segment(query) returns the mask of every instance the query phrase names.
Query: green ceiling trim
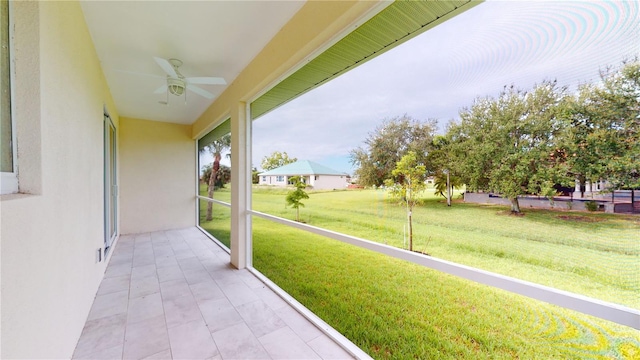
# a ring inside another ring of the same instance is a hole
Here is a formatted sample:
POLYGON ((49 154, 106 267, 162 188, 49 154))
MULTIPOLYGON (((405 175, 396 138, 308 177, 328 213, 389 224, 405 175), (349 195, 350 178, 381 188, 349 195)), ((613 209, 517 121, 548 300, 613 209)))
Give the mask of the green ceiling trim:
POLYGON ((478 4, 479 1, 459 0, 461 1, 397 1, 393 3, 328 49, 251 103, 251 117, 255 119, 293 99, 319 86, 357 66, 383 53, 452 17, 478 4))
POLYGON ((208 133, 198 140, 198 152, 202 151, 203 149, 214 141, 231 132, 231 120, 227 119, 222 123, 208 133))

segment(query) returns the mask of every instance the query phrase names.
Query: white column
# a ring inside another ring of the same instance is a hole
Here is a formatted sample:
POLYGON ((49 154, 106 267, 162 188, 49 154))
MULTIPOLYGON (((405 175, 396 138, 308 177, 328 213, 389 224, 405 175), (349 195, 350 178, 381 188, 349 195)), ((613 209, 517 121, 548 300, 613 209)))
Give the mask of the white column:
POLYGON ((231 230, 231 240, 231 264, 239 270, 251 265, 251 219, 248 213, 251 203, 251 124, 246 102, 240 102, 231 109, 231 230))

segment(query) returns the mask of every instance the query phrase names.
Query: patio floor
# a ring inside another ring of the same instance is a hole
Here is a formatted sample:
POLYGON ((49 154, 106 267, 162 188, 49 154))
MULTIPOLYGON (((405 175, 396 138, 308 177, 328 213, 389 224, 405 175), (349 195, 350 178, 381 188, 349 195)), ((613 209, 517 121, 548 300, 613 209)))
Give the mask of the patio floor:
POLYGON ((229 263, 229 255, 196 228, 121 236, 101 284, 74 354, 73 359, 343 359, 352 357, 345 351, 247 270, 236 270, 229 263))

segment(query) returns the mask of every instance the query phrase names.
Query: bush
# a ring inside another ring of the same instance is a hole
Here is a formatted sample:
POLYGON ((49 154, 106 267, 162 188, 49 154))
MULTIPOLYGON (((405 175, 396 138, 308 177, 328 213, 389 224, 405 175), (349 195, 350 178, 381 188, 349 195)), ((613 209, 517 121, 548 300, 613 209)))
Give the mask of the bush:
POLYGON ((591 201, 587 201, 585 204, 586 209, 589 211, 597 211, 598 209, 598 203, 592 200, 591 201))

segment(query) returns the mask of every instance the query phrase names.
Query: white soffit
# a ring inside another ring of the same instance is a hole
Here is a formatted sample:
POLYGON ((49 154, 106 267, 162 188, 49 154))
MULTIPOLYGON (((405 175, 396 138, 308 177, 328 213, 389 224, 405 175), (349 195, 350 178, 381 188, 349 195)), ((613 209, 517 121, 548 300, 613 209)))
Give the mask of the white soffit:
POLYGON ((81 6, 119 116, 184 124, 191 124, 224 90, 303 5, 303 1, 94 1, 82 1, 81 6), (179 71, 186 77, 212 76, 225 78, 227 85, 197 85, 215 95, 214 99, 207 99, 187 90, 187 98, 168 95, 168 106, 160 103, 167 100, 166 93, 154 95, 154 91, 166 83, 165 74, 154 60, 153 56, 167 59, 176 58, 184 62, 179 71))

